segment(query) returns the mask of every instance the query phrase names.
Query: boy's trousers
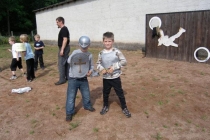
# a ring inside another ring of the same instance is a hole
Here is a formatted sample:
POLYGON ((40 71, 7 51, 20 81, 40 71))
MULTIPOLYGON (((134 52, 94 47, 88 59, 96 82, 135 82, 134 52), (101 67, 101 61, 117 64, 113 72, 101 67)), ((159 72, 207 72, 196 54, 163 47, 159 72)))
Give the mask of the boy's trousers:
POLYGON ((103 79, 103 98, 104 106, 108 106, 108 101, 110 92, 112 87, 113 87, 120 101, 121 105, 121 107, 122 109, 127 108, 125 98, 122 87, 121 82, 121 80, 119 76, 118 78, 114 79, 103 79))

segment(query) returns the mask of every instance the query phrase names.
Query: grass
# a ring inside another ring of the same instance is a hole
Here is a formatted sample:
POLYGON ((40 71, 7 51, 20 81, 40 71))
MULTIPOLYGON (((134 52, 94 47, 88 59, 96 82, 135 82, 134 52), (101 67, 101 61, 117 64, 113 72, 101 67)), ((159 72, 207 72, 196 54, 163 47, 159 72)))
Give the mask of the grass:
POLYGON ((38 122, 38 121, 34 119, 30 121, 32 122, 30 123, 34 124, 38 122))
POLYGON ((164 125, 163 126, 164 128, 168 128, 168 126, 164 125))
POLYGON ((207 120, 208 116, 204 115, 200 117, 202 118, 201 119, 205 121, 207 120))
POLYGON ((34 131, 33 130, 28 133, 30 134, 34 134, 34 131))
POLYGON ((150 114, 146 111, 143 112, 147 115, 150 114))
POLYGON ((57 104, 56 106, 56 110, 59 110, 60 108, 57 104))
POLYGON ((152 137, 155 138, 157 140, 161 140, 162 139, 162 135, 161 137, 160 133, 158 133, 154 136, 152 137))
POLYGON ((95 132, 98 132, 99 130, 99 128, 93 128, 94 133, 95 132))
POLYGON ((70 123, 71 128, 70 126, 69 130, 71 130, 77 128, 79 126, 80 122, 78 122, 72 123, 74 122, 70 123))
POLYGON ((176 126, 179 126, 179 124, 177 123, 173 124, 176 126))

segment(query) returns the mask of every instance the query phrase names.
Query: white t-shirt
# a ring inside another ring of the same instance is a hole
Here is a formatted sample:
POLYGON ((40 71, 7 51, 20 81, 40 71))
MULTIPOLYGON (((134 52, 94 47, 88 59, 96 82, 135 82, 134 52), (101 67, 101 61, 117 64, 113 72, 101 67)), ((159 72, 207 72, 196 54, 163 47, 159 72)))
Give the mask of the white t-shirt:
MULTIPOLYGON (((12 47, 12 54, 13 58, 17 58, 16 49, 15 48, 15 44, 13 44, 12 47)), ((19 51, 18 53, 18 57, 21 57, 21 53, 19 51)))

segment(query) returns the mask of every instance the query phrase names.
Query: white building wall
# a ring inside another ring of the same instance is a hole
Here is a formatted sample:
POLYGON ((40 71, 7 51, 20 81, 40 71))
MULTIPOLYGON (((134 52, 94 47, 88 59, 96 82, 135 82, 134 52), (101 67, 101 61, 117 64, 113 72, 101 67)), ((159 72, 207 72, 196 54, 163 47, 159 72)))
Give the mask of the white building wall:
POLYGON ((79 37, 83 35, 86 35, 90 37, 92 42, 97 42, 102 41, 102 34, 107 31, 112 31, 115 35, 115 41, 125 43, 138 43, 145 44, 145 30, 146 14, 160 13, 179 12, 191 11, 206 10, 210 10, 210 0, 79 0, 81 1, 72 2, 62 5, 41 11, 36 12, 37 31, 41 36, 41 40, 57 40, 58 36, 59 28, 58 30, 55 19, 59 16, 65 17, 65 25, 69 28, 71 41, 78 41, 79 37))

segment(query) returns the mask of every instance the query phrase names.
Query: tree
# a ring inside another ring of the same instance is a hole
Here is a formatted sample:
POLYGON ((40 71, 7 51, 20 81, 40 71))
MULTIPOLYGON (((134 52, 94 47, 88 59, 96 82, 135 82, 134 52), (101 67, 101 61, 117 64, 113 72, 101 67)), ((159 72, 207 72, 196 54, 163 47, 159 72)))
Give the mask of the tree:
POLYGON ((6 17, 7 19, 7 27, 8 35, 10 35, 10 15, 13 11, 14 12, 20 13, 20 12, 23 7, 20 5, 19 4, 19 0, 1 0, 0 3, 0 21, 6 17))
POLYGON ((59 2, 66 1, 64 0, 0 0, 0 33, 1 33, 5 35, 10 35, 11 30, 17 32, 26 33, 30 33, 31 30, 35 30, 36 28, 35 13, 32 11, 34 10, 42 8, 59 2))

